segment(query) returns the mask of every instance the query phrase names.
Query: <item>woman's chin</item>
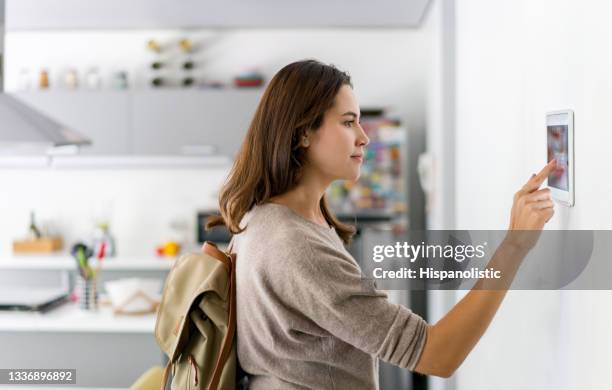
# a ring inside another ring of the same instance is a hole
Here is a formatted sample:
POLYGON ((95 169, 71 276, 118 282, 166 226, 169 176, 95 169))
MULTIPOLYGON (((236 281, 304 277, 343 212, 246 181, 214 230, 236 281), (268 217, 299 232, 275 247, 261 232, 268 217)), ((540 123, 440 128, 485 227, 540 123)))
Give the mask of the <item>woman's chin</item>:
POLYGON ((353 181, 357 181, 360 177, 360 170, 358 171, 357 172, 352 174, 347 180, 353 181))
POLYGON ((352 169, 349 171, 345 171, 341 174, 339 174, 335 175, 336 179, 334 180, 336 180, 357 181, 359 178, 361 174, 361 172, 360 168, 356 169, 358 170, 352 169))

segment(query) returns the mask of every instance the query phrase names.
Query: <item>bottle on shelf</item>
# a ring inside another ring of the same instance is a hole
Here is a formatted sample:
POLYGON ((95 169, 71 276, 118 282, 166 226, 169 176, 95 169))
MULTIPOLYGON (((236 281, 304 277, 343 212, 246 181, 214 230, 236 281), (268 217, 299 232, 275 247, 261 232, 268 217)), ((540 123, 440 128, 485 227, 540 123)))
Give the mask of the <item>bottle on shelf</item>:
POLYGON ((49 87, 49 74, 47 70, 46 69, 42 69, 40 72, 39 81, 39 88, 42 89, 48 89, 49 87))
POLYGON ((151 68, 155 70, 158 70, 162 68, 163 67, 163 63, 160 61, 154 61, 156 62, 151 63, 151 68))
POLYGON ((151 85, 154 87, 161 87, 165 85, 166 84, 164 79, 161 77, 156 77, 151 80, 151 85))
POLYGON ((42 235, 39 228, 37 226, 35 222, 35 216, 34 211, 30 211, 30 222, 28 232, 28 238, 29 240, 33 240, 40 239, 42 235))
POLYGON ((184 70, 192 70, 195 66, 194 62, 192 60, 188 60, 184 62, 182 66, 184 70))

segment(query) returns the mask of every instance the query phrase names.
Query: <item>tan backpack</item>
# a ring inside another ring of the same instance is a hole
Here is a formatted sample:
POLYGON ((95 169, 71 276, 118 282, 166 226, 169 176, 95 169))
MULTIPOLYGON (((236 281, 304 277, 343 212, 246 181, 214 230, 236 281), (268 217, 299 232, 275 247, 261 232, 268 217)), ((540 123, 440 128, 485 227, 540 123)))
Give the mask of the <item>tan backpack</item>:
POLYGON ((157 342, 169 359, 163 377, 162 389, 166 388, 169 372, 172 371, 172 389, 179 390, 203 389, 208 390, 234 390, 244 374, 237 363, 235 336, 236 322, 235 287, 235 274, 236 254, 231 253, 232 242, 227 252, 220 251, 214 243, 205 242, 202 248, 202 253, 188 253, 181 256, 173 266, 166 280, 155 326, 155 335, 157 342))

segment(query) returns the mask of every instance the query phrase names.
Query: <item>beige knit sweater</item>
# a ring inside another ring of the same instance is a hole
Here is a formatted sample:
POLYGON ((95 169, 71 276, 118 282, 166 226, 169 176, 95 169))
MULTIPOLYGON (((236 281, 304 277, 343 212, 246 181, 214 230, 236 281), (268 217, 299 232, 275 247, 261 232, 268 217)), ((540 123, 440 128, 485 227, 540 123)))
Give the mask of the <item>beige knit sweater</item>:
POLYGON ((421 354, 426 339, 426 322, 407 308, 390 302, 386 294, 368 283, 362 282, 360 268, 348 252, 334 229, 317 224, 302 217, 286 206, 272 203, 253 207, 240 224, 248 226, 244 232, 236 236, 235 249, 237 253, 237 350, 240 364, 249 375, 251 390, 296 389, 378 389, 378 358, 406 369, 413 370, 421 354))

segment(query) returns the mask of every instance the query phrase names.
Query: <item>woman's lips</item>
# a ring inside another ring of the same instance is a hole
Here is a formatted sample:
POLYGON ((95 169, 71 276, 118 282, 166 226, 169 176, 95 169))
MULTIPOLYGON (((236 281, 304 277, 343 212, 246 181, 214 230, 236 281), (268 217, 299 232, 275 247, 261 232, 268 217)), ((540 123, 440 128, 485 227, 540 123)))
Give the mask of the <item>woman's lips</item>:
POLYGON ((363 161, 363 157, 358 155, 354 156, 350 156, 352 157, 350 158, 360 162, 361 164, 363 161))

